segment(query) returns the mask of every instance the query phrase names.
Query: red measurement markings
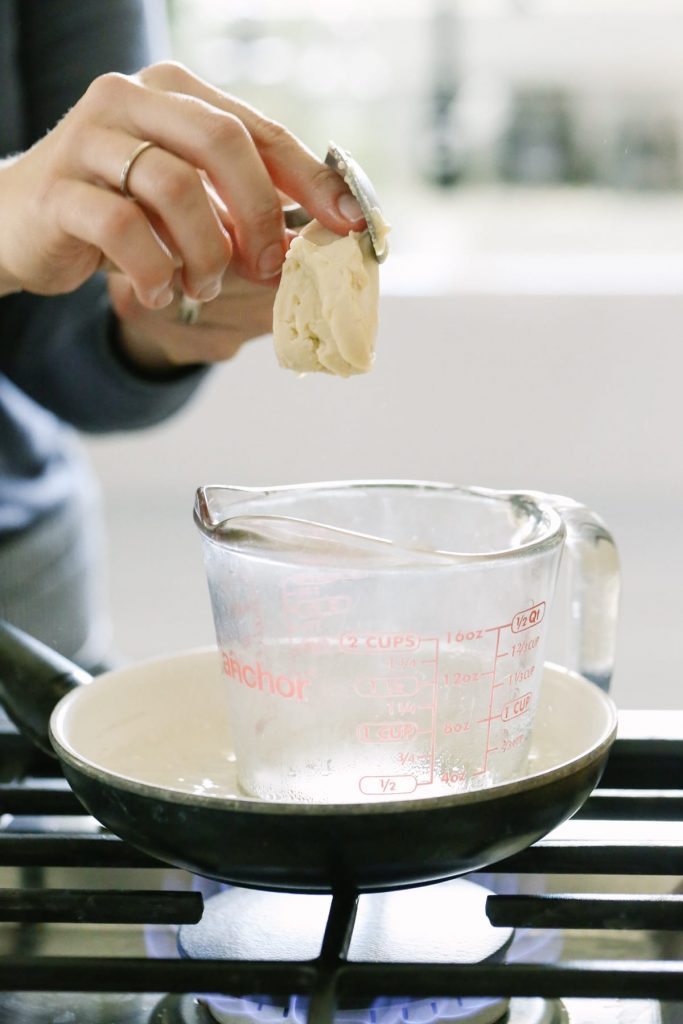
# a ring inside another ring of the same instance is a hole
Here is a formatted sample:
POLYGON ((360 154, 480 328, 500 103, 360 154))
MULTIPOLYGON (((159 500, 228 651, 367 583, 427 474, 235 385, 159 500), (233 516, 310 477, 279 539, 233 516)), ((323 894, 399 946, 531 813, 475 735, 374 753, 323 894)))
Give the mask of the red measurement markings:
POLYGON ((512 738, 504 738, 503 740, 502 749, 504 752, 516 749, 524 743, 527 737, 525 732, 521 732, 512 738))
POLYGON ((397 651, 401 652, 418 650, 421 643, 420 637, 415 634, 394 634, 390 633, 362 634, 345 633, 340 636, 340 646, 346 650, 397 651))
POLYGON ((444 735, 459 734, 470 731, 470 721, 463 722, 446 722, 443 727, 444 735))
POLYGON ((358 696, 369 698, 390 698, 416 696, 420 684, 416 676, 378 676, 355 680, 353 687, 358 696))
POLYGON ((434 646, 434 658, 430 660, 433 665, 433 672, 431 681, 432 693, 431 712, 432 710, 431 723, 430 766, 428 784, 432 784, 434 780, 434 773, 436 757, 437 730, 438 714, 438 699, 439 655, 440 651, 438 638, 432 638, 429 642, 433 642, 434 646))
POLYGON ((472 672, 453 671, 443 673, 441 678, 444 686, 462 686, 476 683, 485 678, 494 674, 493 671, 479 672, 480 671, 472 672))
POLYGON ((407 700, 388 699, 386 702, 386 713, 392 718, 399 717, 403 717, 407 715, 415 715, 418 710, 425 710, 421 708, 413 701, 407 700))
POLYGON ((428 763, 429 759, 427 754, 419 754, 413 751, 398 751, 397 754, 398 761, 402 768, 410 768, 414 771, 418 771, 423 770, 428 763))
POLYGON ((412 738, 419 733, 416 722, 403 721, 399 722, 392 722, 372 722, 360 723, 356 728, 356 737, 360 742, 379 743, 386 743, 397 742, 412 738))
MULTIPOLYGON (((438 705, 439 641, 437 637, 416 637, 421 653, 427 654, 431 648, 433 657, 411 658, 411 667, 426 678, 410 676, 411 683, 415 679, 421 703, 416 702, 411 706, 411 701, 387 700, 387 711, 392 718, 413 712, 417 714, 421 713, 420 718, 423 723, 416 731, 415 737, 428 737, 429 753, 419 754, 410 753, 410 757, 415 759, 417 785, 429 785, 433 783, 436 758, 438 705), (417 778, 418 773, 427 772, 426 777, 417 778), (423 724, 425 715, 429 724, 423 724)), ((400 647, 387 655, 391 661, 403 658, 400 647)))
POLYGON ((290 592, 285 598, 287 612, 293 617, 307 620, 325 618, 347 613, 351 606, 350 598, 345 595, 336 595, 308 594, 304 597, 300 594, 295 595, 290 592))
POLYGON ((524 654, 534 651, 538 646, 540 642, 540 634, 537 635, 523 638, 522 640, 512 643, 511 648, 511 653, 513 657, 519 657, 524 654))
POLYGON ((511 671, 504 678, 502 682, 512 686, 524 682, 529 679, 534 675, 536 667, 534 664, 525 668, 511 671))
POLYGON ((417 786, 417 781, 413 775, 391 775, 389 776, 362 776, 359 781, 359 789, 364 795, 381 796, 392 796, 414 792, 417 786))
POLYGON ((491 724, 493 717, 493 706, 495 689, 503 684, 496 682, 497 664, 501 656, 500 647, 501 630, 507 627, 497 627, 496 632, 496 643, 494 655, 492 679, 490 691, 488 715, 485 720, 486 726, 486 745, 484 755, 484 762, 482 767, 479 772, 472 773, 475 775, 482 774, 487 771, 489 754, 498 748, 491 748, 490 744, 491 724))
POLYGON ((352 606, 351 597, 342 593, 330 592, 330 588, 336 584, 344 581, 344 577, 311 573, 302 573, 287 578, 282 595, 282 605, 290 639, 303 640, 313 640, 317 646, 325 635, 335 635, 334 621, 341 616, 347 615, 352 606))
POLYGON ((506 722, 525 714, 530 710, 532 701, 532 692, 527 692, 504 705, 500 715, 503 722, 506 722))
POLYGON ((519 612, 514 615, 510 624, 510 628, 513 633, 518 633, 537 625, 544 619, 546 604, 544 601, 534 605, 528 609, 519 612))
POLYGON ((446 641, 448 645, 459 644, 476 640, 484 639, 486 633, 490 631, 485 629, 471 629, 469 630, 448 631, 446 635, 446 641))

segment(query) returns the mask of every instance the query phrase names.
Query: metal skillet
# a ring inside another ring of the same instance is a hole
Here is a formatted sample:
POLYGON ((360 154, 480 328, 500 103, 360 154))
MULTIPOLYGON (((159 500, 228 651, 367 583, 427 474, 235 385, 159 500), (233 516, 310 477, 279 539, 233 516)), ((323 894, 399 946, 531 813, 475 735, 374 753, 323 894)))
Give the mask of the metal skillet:
POLYGON ((324 893, 342 886, 358 892, 382 891, 443 880, 488 866, 531 845, 575 812, 597 784, 616 733, 617 711, 607 695, 583 678, 553 665, 545 667, 534 743, 527 774, 516 780, 476 791, 436 797, 335 805, 264 802, 241 794, 237 785, 225 690, 216 649, 182 653, 117 669, 93 680, 74 665, 14 627, 0 623, 0 701, 21 730, 39 745, 55 753, 73 790, 89 812, 115 834, 160 860, 205 876, 246 887, 324 893))

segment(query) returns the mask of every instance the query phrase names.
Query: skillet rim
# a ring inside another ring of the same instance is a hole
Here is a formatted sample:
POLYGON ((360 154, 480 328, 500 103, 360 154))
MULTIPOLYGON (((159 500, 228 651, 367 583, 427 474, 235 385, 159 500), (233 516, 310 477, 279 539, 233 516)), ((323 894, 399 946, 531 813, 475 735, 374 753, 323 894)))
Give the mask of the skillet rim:
POLYGON ((381 802, 307 803, 261 800, 250 796, 199 794, 143 782, 137 779, 104 769, 80 754, 59 738, 61 721, 68 713, 70 705, 80 699, 79 695, 127 668, 139 668, 184 657, 199 657, 215 653, 217 648, 209 646, 156 657, 106 673, 63 697, 54 708, 50 718, 49 737, 58 759, 74 770, 113 790, 120 790, 163 802, 210 809, 220 812, 243 813, 269 817, 327 818, 335 820, 352 816, 373 818, 386 815, 465 809, 470 806, 488 803, 519 793, 537 789, 582 772, 605 757, 615 740, 618 726, 618 714, 616 706, 608 694, 580 674, 554 663, 545 662, 544 667, 564 679, 571 678, 581 686, 593 688, 603 702, 607 720, 599 739, 579 756, 549 768, 507 782, 462 793, 381 802))

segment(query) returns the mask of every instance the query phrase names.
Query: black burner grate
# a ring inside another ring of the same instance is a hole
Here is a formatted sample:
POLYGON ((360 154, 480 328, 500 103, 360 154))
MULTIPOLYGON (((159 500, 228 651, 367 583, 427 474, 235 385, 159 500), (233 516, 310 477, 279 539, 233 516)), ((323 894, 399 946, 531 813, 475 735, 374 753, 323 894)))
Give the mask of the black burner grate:
MULTIPOLYGON (((333 895, 320 956, 307 962, 154 959, 145 957, 57 956, 6 956, 0 959, 0 991, 262 993, 273 997, 310 996, 309 1021, 320 1024, 332 1021, 337 1004, 348 998, 493 996, 634 998, 668 1001, 683 1000, 683 964, 677 961, 587 961, 564 963, 491 963, 464 966, 438 963, 354 963, 346 959, 358 904, 354 893, 340 892, 333 895)), ((616 740, 602 783, 576 817, 607 820, 683 821, 683 738, 661 737, 616 740)), ((120 890, 0 889, 0 920, 21 922, 194 923, 202 916, 202 897, 195 893, 120 890)), ((679 930, 683 935, 683 897, 558 895, 550 896, 492 896, 486 910, 493 924, 540 928, 618 928, 679 930)), ((680 839, 665 842, 545 840, 489 869, 496 873, 579 875, 683 875, 683 829, 680 839)), ((160 868, 159 862, 106 832, 80 834, 0 832, 0 865, 18 867, 160 868)), ((19 816, 73 816, 85 813, 62 779, 32 779, 0 786, 0 814, 19 816)))

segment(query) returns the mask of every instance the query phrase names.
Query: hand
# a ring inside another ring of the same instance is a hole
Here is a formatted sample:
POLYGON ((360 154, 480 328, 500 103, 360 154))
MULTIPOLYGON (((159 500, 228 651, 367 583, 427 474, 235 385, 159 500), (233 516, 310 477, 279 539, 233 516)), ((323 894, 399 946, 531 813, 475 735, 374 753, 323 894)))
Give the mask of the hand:
POLYGON ((221 293, 213 301, 202 303, 200 319, 196 325, 191 326, 178 321, 178 309, 180 302, 180 288, 174 302, 161 311, 152 311, 140 304, 129 280, 119 273, 109 274, 109 289, 112 306, 119 319, 119 341, 128 359, 142 369, 156 372, 183 365, 215 362, 232 358, 245 341, 271 332, 274 295, 273 285, 256 284, 246 280, 229 268, 223 279, 221 293))
POLYGON ((180 65, 162 62, 131 76, 107 73, 94 81, 81 99, 49 134, 25 153, 0 165, 0 286, 5 291, 21 288, 46 295, 72 291, 98 269, 116 267, 129 281, 140 305, 155 310, 173 303, 178 268, 183 291, 204 301, 217 297, 227 265, 252 283, 273 280, 279 273, 287 244, 278 189, 302 205, 326 226, 342 235, 363 225, 362 213, 340 177, 312 154, 285 129, 246 104, 204 82, 180 65), (119 189, 122 168, 142 140, 154 142, 132 165, 126 186, 137 202, 125 197, 119 189))

